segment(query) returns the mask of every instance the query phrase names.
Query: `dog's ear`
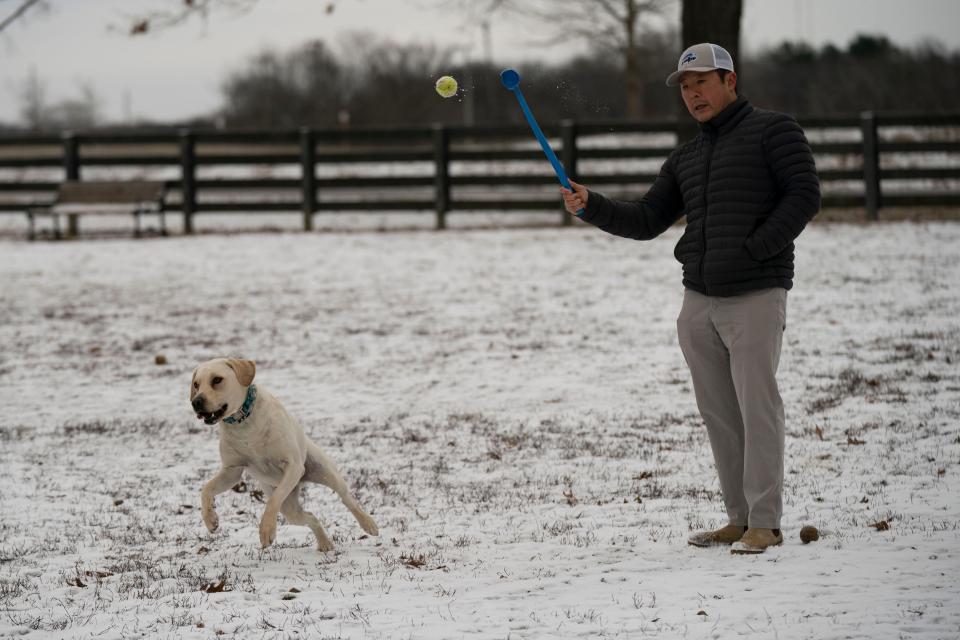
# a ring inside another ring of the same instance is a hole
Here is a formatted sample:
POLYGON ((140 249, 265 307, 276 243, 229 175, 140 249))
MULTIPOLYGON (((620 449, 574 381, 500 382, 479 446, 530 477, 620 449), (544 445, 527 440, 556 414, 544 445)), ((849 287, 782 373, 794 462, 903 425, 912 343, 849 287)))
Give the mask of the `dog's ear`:
POLYGON ((230 358, 226 360, 226 364, 234 370, 238 380, 242 386, 249 386, 252 382, 255 376, 256 370, 255 362, 251 360, 239 359, 230 358))
POLYGON ((197 377, 197 371, 198 367, 193 370, 189 390, 189 395, 192 401, 195 392, 194 385, 196 381, 197 377))

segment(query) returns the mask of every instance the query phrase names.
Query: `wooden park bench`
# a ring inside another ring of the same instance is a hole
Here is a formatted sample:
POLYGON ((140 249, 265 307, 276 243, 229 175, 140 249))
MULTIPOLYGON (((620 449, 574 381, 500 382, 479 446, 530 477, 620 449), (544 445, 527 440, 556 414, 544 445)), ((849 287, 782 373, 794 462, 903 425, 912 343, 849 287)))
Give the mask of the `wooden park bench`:
MULTIPOLYGON (((52 217, 52 230, 55 238, 61 238, 60 215, 74 216, 93 214, 122 214, 131 213, 134 217, 134 235, 138 238, 141 234, 140 219, 141 214, 154 214, 159 216, 160 234, 167 235, 164 216, 166 187, 163 181, 127 180, 125 181, 68 181, 61 184, 58 189, 55 200, 49 205, 31 208, 26 211, 29 225, 28 236, 32 241, 35 237, 35 219, 39 217, 52 217)), ((75 232, 77 224, 71 223, 71 232, 75 232)))

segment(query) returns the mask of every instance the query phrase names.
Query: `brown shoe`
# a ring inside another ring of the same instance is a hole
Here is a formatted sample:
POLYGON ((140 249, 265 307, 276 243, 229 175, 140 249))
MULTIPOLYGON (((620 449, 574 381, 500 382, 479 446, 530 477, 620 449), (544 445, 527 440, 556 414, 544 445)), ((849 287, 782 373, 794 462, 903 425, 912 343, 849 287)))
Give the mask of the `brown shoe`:
POLYGON ((731 551, 732 554, 759 554, 764 552, 768 547, 780 545, 783 541, 783 537, 779 529, 750 528, 742 537, 740 540, 733 544, 731 551))
POLYGON ((693 546, 702 547, 709 547, 730 545, 738 541, 743 537, 747 527, 729 524, 717 530, 701 532, 695 534, 688 538, 688 544, 693 546))

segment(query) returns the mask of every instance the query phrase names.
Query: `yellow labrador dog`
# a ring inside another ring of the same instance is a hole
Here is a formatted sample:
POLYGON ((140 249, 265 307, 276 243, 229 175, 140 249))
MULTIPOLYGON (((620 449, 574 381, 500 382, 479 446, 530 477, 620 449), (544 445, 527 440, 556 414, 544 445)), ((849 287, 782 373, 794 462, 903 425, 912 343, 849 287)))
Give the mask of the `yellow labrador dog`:
POLYGON ((190 394, 191 405, 198 418, 210 426, 220 421, 220 443, 221 469, 201 490, 202 520, 211 533, 219 527, 219 520, 214 508, 214 497, 237 484, 245 470, 254 477, 269 496, 259 529, 261 547, 268 547, 275 539, 278 513, 282 513, 289 523, 307 526, 314 532, 319 551, 330 551, 334 547, 317 518, 303 509, 300 501, 301 485, 306 482, 323 484, 334 490, 366 533, 378 536, 377 525, 355 500, 335 466, 319 446, 307 438, 301 426, 272 394, 253 382, 256 368, 252 360, 219 358, 202 363, 193 372, 190 394))

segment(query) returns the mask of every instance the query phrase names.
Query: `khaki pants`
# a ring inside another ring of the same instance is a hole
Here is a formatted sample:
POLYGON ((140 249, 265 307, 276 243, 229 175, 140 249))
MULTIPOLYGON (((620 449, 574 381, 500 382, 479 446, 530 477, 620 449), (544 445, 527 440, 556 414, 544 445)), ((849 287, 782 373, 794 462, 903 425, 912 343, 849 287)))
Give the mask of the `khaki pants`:
POLYGON ((680 347, 691 372, 697 404, 707 429, 730 523, 748 527, 778 529, 781 521, 785 427, 784 407, 775 378, 786 321, 786 289, 771 288, 731 297, 709 297, 687 289, 677 322, 680 347))

